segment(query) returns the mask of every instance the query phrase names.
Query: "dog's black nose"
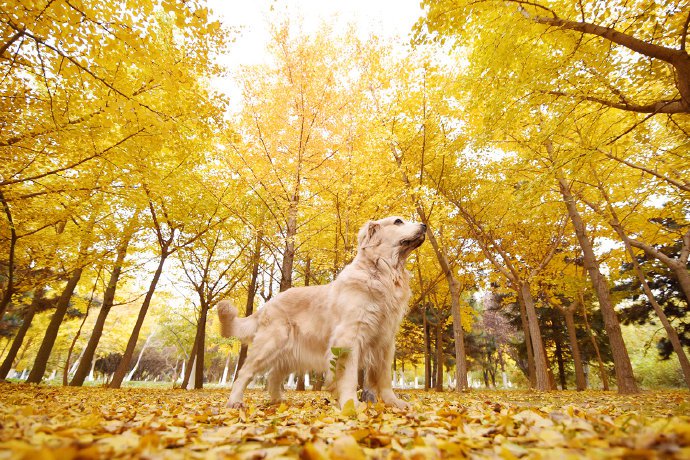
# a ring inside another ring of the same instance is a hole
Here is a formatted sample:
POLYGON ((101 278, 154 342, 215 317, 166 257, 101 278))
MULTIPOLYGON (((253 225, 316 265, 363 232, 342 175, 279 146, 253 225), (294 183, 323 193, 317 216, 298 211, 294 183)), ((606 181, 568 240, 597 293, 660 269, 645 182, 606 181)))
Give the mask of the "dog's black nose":
POLYGON ((422 230, 425 231, 426 231, 427 227, 427 225, 425 224, 421 224, 422 230))

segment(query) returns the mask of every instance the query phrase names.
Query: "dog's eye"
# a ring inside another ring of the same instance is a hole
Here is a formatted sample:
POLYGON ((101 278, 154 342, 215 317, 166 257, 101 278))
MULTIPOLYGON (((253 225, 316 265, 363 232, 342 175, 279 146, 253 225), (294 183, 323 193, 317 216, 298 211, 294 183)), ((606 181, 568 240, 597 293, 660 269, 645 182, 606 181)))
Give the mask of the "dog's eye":
POLYGON ((404 222, 400 219, 396 219, 394 222, 395 225, 402 225, 404 222))

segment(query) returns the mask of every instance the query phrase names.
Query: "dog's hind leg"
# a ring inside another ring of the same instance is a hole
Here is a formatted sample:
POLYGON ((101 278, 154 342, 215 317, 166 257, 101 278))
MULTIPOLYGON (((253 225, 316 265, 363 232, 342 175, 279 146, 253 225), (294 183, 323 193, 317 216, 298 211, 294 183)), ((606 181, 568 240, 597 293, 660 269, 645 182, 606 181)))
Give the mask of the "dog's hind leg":
POLYGON ((249 349, 246 361, 238 373, 235 381, 232 386, 231 393, 226 407, 237 408, 242 407, 243 395, 244 391, 254 375, 267 369, 271 368, 274 361, 277 357, 278 350, 284 345, 286 337, 279 335, 272 335, 274 331, 270 331, 262 337, 256 336, 254 343, 249 349))
POLYGON ((282 368, 278 366, 273 368, 268 377, 267 385, 267 389, 269 393, 271 399, 271 403, 277 403, 282 400, 283 386, 283 382, 287 374, 282 368))

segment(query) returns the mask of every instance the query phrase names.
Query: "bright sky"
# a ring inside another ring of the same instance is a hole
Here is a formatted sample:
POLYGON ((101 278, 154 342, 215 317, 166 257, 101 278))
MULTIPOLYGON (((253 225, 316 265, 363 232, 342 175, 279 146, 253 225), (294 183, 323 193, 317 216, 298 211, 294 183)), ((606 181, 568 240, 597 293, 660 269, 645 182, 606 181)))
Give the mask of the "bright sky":
MULTIPOLYGON (((287 18, 293 21, 302 21, 304 30, 308 32, 316 30, 322 21, 332 24, 337 31, 340 26, 344 30, 348 24, 354 24, 361 38, 365 38, 372 34, 394 40, 398 39, 401 44, 409 42, 409 34, 413 25, 421 15, 420 0, 220 0, 208 0, 208 4, 216 16, 227 26, 240 30, 240 34, 235 42, 230 45, 228 54, 222 57, 222 61, 232 72, 244 64, 255 64, 267 61, 266 47, 269 37, 269 24, 278 24, 287 18)), ((232 97, 238 95, 231 81, 213 83, 232 97)))

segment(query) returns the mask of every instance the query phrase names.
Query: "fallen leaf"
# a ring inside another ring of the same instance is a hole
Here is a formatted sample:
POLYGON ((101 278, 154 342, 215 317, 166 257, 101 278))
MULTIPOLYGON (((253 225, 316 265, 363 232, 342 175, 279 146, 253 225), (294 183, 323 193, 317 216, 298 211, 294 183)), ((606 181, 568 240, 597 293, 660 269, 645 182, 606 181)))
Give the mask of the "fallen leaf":
POLYGON ((331 460, 364 460, 366 457, 361 447, 358 445, 356 440, 350 435, 340 437, 334 441, 330 455, 331 460))

